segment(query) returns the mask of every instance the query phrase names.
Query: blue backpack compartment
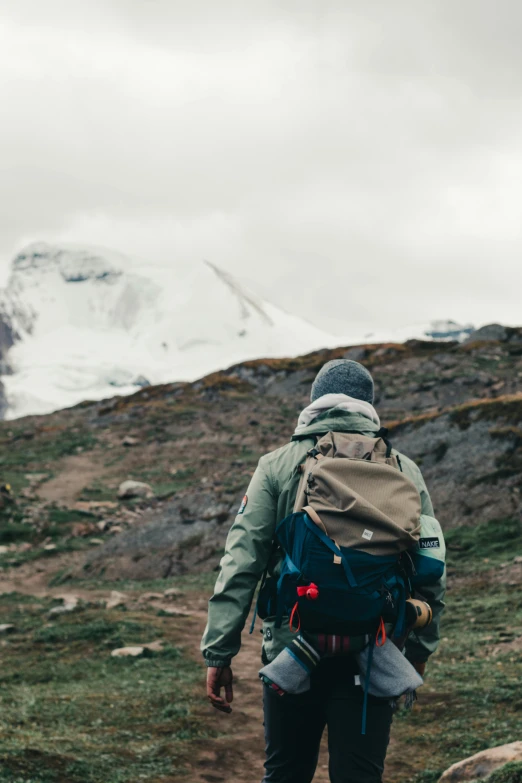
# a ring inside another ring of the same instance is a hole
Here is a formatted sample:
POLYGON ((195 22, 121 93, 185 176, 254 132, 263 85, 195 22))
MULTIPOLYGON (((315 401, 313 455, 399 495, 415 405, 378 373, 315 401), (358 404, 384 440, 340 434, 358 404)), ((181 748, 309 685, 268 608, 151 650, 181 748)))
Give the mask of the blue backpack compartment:
POLYGON ((277 587, 277 625, 281 622, 283 614, 289 615, 297 602, 300 622, 303 628, 312 632, 339 633, 356 635, 370 633, 375 630, 381 618, 386 622, 395 622, 399 616, 406 597, 406 586, 407 576, 403 574, 400 555, 378 556, 345 547, 337 547, 310 519, 306 512, 298 512, 287 517, 278 525, 276 536, 286 554, 277 587), (319 591, 316 600, 310 600, 305 596, 298 596, 297 587, 311 583, 317 585, 319 591), (334 553, 341 557, 341 564, 334 563, 334 553))
POLYGON ((443 576, 445 568, 444 562, 434 558, 427 556, 420 552, 415 552, 412 558, 415 571, 411 578, 412 586, 420 588, 425 585, 434 585, 443 576))

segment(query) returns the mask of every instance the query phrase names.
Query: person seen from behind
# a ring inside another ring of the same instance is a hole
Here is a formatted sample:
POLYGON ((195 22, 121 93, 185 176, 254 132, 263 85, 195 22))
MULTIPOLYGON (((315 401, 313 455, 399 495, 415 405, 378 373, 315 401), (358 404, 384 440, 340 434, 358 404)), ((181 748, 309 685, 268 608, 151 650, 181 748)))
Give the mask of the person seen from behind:
POLYGON ((261 583, 256 609, 263 622, 262 679, 266 754, 264 783, 310 783, 315 774, 323 730, 328 727, 329 774, 332 783, 377 783, 382 779, 393 714, 402 695, 410 707, 423 681, 427 660, 438 648, 445 587, 445 544, 423 477, 415 462, 393 449, 373 404, 375 382, 367 369, 357 362, 341 359, 325 363, 312 385, 311 404, 302 411, 291 442, 262 457, 229 533, 213 595, 209 601, 208 622, 201 645, 207 668, 207 697, 216 709, 229 714, 233 697, 232 659, 240 649, 242 634, 257 587, 261 583))

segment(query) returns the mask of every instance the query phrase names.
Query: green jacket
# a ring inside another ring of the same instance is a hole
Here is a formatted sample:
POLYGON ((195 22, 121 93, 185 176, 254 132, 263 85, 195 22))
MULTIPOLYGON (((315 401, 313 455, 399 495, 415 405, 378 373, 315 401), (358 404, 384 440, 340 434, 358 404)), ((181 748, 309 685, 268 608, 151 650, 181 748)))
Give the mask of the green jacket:
MULTIPOLYGON (((343 432, 356 432, 374 437, 379 427, 361 414, 332 409, 318 418, 288 444, 262 457, 248 488, 246 505, 240 510, 229 532, 214 592, 209 602, 208 621, 200 646, 208 666, 226 666, 240 649, 241 637, 258 583, 267 565, 269 575, 277 575, 282 561, 281 553, 272 554, 276 524, 293 511, 300 475, 297 468, 305 459, 307 451, 314 446, 316 436, 330 431, 343 432)), ((412 661, 425 661, 438 647, 440 618, 444 606, 445 574, 438 583, 422 591, 432 607, 434 619, 428 627, 409 636, 405 654, 412 661)), ((288 626, 288 617, 280 629, 275 628, 275 618, 270 617, 263 620, 263 659, 272 661, 293 637, 288 626)), ((423 514, 433 517, 434 513, 429 494, 419 468, 412 460, 400 454, 403 471, 419 490, 423 514)))

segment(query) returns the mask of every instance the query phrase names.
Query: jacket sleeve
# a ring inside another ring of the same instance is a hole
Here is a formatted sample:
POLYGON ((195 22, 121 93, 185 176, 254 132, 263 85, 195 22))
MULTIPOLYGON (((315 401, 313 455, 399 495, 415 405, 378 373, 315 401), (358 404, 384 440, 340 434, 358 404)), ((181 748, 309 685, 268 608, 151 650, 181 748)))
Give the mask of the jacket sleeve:
MULTIPOLYGON (((412 662, 426 662, 430 656, 437 650, 440 639, 440 628, 441 616, 445 606, 444 599, 446 588, 446 568, 439 580, 433 584, 423 586, 420 591, 431 607, 433 612, 433 620, 426 628, 411 632, 406 643, 405 656, 412 662)), ((433 506, 423 478, 419 469, 418 474, 418 486, 421 498, 421 513, 429 517, 434 517, 433 506)), ((439 535, 442 535, 442 530, 439 535)))
POLYGON ((260 461, 248 488, 243 504, 229 532, 213 595, 209 601, 207 625, 201 643, 201 650, 208 666, 222 666, 229 665, 232 657, 238 653, 241 643, 241 636, 251 605, 256 588, 270 557, 276 524, 277 506, 277 495, 269 464, 264 456, 260 461))

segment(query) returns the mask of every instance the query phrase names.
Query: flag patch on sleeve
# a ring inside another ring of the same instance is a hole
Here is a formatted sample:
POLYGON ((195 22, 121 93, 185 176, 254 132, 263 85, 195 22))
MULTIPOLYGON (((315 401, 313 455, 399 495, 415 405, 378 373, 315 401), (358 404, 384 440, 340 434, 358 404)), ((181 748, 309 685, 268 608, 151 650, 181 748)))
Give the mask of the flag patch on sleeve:
POLYGON ((238 514, 243 514, 247 505, 248 501, 248 496, 245 494, 241 502, 238 512, 238 514))

